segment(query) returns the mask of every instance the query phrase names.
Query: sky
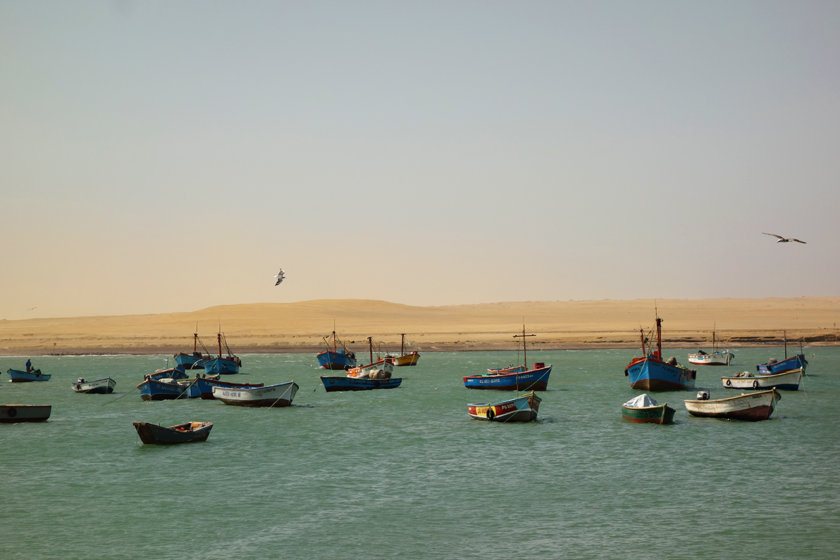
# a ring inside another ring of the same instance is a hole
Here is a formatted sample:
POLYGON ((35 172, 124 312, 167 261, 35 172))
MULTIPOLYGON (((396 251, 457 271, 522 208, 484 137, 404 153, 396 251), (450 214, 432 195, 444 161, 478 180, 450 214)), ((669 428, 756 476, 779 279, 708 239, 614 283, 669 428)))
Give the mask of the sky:
POLYGON ((0 249, 0 319, 190 311, 222 304, 360 298, 423 306, 506 301, 673 298, 840 296, 840 32, 840 3, 833 1, 365 1, 0 1, 0 249), (778 243, 762 231, 797 237, 808 244, 778 243), (288 277, 275 288, 273 275, 282 267, 288 277))

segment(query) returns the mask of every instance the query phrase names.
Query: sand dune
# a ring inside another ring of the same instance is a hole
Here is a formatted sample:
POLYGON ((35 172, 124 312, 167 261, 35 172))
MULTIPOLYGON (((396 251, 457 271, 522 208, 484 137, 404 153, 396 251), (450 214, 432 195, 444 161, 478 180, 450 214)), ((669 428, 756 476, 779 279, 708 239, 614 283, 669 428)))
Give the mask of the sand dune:
POLYGON ((511 302, 470 305, 416 307, 373 300, 318 300, 284 304, 248 304, 214 307, 183 313, 0 321, 0 355, 128 353, 171 353, 191 349, 195 329, 208 350, 216 347, 216 334, 220 327, 232 349, 238 353, 267 352, 311 352, 323 349, 323 337, 334 330, 357 351, 367 350, 366 337, 371 336, 381 350, 397 350, 402 332, 417 350, 447 350, 511 349, 513 334, 525 324, 528 332, 538 334, 528 342, 536 348, 595 348, 636 346, 640 328, 651 329, 657 307, 662 318, 665 343, 686 346, 708 346, 715 325, 718 339, 730 346, 761 344, 780 340, 784 330, 789 340, 804 338, 810 344, 835 344, 837 339, 837 319, 840 315, 840 298, 817 298, 714 299, 698 300, 626 300, 511 302))

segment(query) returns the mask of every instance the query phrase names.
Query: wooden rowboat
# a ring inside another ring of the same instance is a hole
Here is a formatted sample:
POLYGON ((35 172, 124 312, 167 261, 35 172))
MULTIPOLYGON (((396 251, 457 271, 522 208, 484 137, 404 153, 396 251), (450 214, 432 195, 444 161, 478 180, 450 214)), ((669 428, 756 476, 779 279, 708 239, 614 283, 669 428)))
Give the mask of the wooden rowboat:
POLYGON ((0 406, 0 423, 38 422, 45 421, 48 419, 51 413, 51 405, 37 405, 15 404, 4 404, 0 406))
POLYGON ((473 419, 502 422, 527 422, 536 420, 538 413, 541 398, 532 391, 530 393, 509 399, 492 403, 468 403, 467 408, 467 413, 473 419))
POLYGON ((73 390, 78 393, 105 394, 112 393, 116 384, 115 380, 109 377, 91 381, 87 381, 83 378, 79 378, 72 386, 73 390))
POLYGON ((212 422, 189 422, 182 424, 167 427, 145 422, 132 422, 141 440, 145 444, 174 444, 196 442, 202 442, 207 439, 213 426, 212 422))
POLYGON ((675 410, 666 404, 659 404, 646 394, 642 394, 622 404, 622 417, 629 422, 639 423, 672 424, 675 410))
POLYGON ((748 420, 765 420, 769 418, 774 410, 776 402, 781 399, 781 395, 774 387, 769 390, 750 393, 743 393, 738 396, 720 399, 709 399, 708 391, 699 391, 697 399, 683 401, 689 414, 696 416, 748 420))
POLYGON ((10 377, 10 382, 25 382, 48 381, 52 375, 48 374, 43 374, 40 369, 33 369, 28 371, 18 370, 10 368, 6 371, 10 377))

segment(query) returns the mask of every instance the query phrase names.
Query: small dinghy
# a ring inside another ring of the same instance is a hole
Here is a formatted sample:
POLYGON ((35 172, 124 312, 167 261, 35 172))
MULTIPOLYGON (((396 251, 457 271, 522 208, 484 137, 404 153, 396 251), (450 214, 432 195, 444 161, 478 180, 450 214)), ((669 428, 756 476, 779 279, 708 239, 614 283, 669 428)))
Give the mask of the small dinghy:
POLYGON ((144 422, 134 422, 133 424, 141 440, 145 444, 174 444, 194 442, 202 442, 207 439, 213 426, 212 422, 189 422, 182 424, 167 427, 144 422))

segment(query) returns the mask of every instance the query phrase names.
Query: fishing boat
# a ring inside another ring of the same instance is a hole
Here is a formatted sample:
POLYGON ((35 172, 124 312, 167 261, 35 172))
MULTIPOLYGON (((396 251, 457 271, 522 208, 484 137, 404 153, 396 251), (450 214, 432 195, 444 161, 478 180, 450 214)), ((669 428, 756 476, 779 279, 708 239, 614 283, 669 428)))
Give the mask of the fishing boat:
POLYGON ((213 387, 223 387, 232 389, 258 387, 263 387, 264 383, 235 383, 219 380, 218 376, 214 377, 197 377, 191 381, 193 386, 197 392, 197 396, 203 399, 214 399, 212 391, 213 387))
POLYGON ((237 374, 241 366, 241 362, 240 358, 232 353, 225 339, 224 343, 227 351, 227 357, 222 357, 222 342, 223 336, 221 332, 217 334, 219 358, 208 358, 204 365, 205 372, 208 374, 237 374))
POLYGON ((241 406, 258 407, 281 407, 290 406, 299 386, 293 381, 261 387, 246 387, 232 388, 215 386, 211 389, 214 398, 221 401, 225 404, 241 406))
POLYGON ((354 353, 346 348, 343 342, 338 339, 335 330, 332 331, 332 346, 330 346, 327 337, 323 337, 327 349, 316 356, 319 363, 319 367, 323 369, 338 370, 343 370, 356 366, 356 358, 354 353))
POLYGON ((742 394, 737 396, 720 399, 710 399, 708 391, 700 391, 696 399, 683 401, 689 414, 696 416, 758 421, 768 419, 774 410, 776 403, 781 399, 781 395, 774 387, 769 390, 742 394))
POLYGON ((659 404, 645 393, 637 396, 630 400, 622 404, 622 418, 630 422, 639 423, 669 424, 673 422, 673 417, 676 410, 666 404, 659 404))
POLYGON ((177 425, 167 427, 145 422, 132 422, 141 440, 145 444, 176 444, 206 441, 213 426, 212 422, 189 422, 177 425))
POLYGON ((10 368, 7 372, 10 378, 10 382, 27 382, 48 381, 52 375, 42 373, 40 369, 33 369, 28 371, 24 371, 10 368))
POLYGON ((763 375, 780 373, 801 368, 804 376, 808 363, 800 346, 800 353, 789 357, 788 354, 786 332, 783 333, 784 349, 784 359, 780 361, 775 359, 771 359, 766 363, 756 365, 758 373, 763 375))
POLYGON ((163 368, 155 370, 153 373, 144 375, 143 377, 160 381, 175 381, 187 379, 189 378, 183 369, 179 367, 175 367, 173 368, 163 368))
POLYGON ((4 404, 0 405, 0 423, 38 422, 45 421, 48 419, 51 413, 51 405, 4 404))
POLYGON ((398 388, 401 384, 403 378, 391 378, 377 379, 366 377, 357 377, 337 376, 333 377, 327 376, 321 376, 320 378, 324 387, 327 392, 348 391, 355 391, 398 388))
POLYGON ((537 336, 533 334, 526 334, 524 324, 522 334, 513 335, 514 338, 522 338, 523 352, 523 365, 496 369, 488 369, 486 373, 482 375, 462 377, 466 388, 526 391, 546 391, 552 365, 547 365, 542 362, 536 362, 529 368, 527 360, 526 337, 537 336))
POLYGON ((164 400, 172 400, 180 398, 189 398, 188 392, 190 383, 185 386, 181 385, 178 381, 170 379, 158 380, 151 377, 147 376, 145 380, 137 385, 142 399, 155 401, 164 400))
POLYGON ((393 365, 398 367, 403 366, 416 366, 420 356, 418 352, 414 351, 407 353, 405 351, 405 333, 401 333, 401 343, 400 354, 397 356, 387 356, 384 358, 393 364, 393 365))
POLYGON ((109 377, 104 378, 91 381, 86 381, 83 377, 79 377, 76 382, 72 384, 72 389, 78 393, 103 394, 107 394, 112 393, 116 384, 115 380, 109 377))
POLYGON ((803 374, 803 368, 796 369, 773 374, 754 374, 749 371, 744 371, 735 375, 721 378, 722 385, 726 388, 739 389, 764 389, 775 388, 781 390, 798 390, 803 374))
POLYGON ((719 365, 728 366, 735 354, 727 349, 721 350, 717 348, 716 339, 716 330, 712 330, 712 352, 708 353, 701 349, 696 353, 687 355, 689 363, 696 365, 719 365))
POLYGON ((541 402, 541 398, 532 391, 530 393, 501 401, 490 403, 467 403, 467 412, 470 417, 479 420, 503 422, 527 422, 536 420, 541 402))
POLYGON ((368 336, 367 339, 369 343, 369 363, 365 365, 345 368, 347 377, 356 378, 372 378, 383 379, 392 377, 394 364, 386 358, 374 360, 372 350, 372 337, 368 336))
POLYGON ((671 357, 666 361, 662 361, 661 328, 662 319, 656 316, 656 331, 657 345, 655 350, 648 343, 649 339, 645 335, 644 331, 640 329, 642 352, 644 356, 635 358, 626 366, 624 374, 630 378, 631 389, 647 391, 664 391, 681 390, 694 387, 696 379, 696 371, 688 369, 679 365, 675 357, 671 357))
POLYGON ((194 345, 193 352, 190 354, 183 352, 174 355, 176 366, 185 369, 199 369, 204 368, 205 363, 213 357, 208 354, 199 352, 197 348, 199 341, 197 332, 194 332, 194 345))

